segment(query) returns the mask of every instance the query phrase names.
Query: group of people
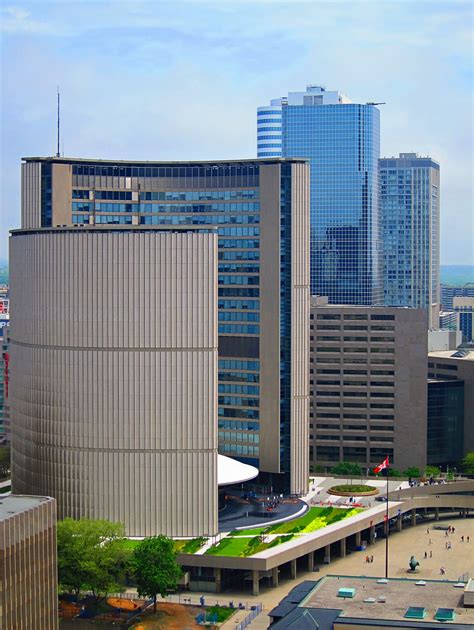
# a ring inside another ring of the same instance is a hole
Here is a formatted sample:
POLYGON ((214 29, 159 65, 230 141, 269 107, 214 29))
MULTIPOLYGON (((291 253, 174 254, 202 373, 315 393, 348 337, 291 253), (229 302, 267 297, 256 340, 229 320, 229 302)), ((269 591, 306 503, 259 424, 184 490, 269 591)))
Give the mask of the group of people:
POLYGON ((366 555, 365 562, 368 563, 373 563, 374 557, 373 555, 369 556, 370 555, 366 555))

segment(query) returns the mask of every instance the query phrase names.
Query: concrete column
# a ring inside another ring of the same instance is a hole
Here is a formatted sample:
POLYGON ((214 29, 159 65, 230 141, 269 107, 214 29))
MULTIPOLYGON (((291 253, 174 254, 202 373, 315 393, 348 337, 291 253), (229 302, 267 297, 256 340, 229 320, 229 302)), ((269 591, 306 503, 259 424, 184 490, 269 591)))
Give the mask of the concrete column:
POLYGON ((314 552, 312 551, 313 552, 309 552, 307 557, 308 559, 308 571, 313 571, 314 569, 314 552))
POLYGON ((361 533, 359 530, 355 535, 355 541, 356 547, 360 547, 361 545, 361 533))
POLYGON ((296 559, 292 559, 290 565, 291 563, 291 577, 292 579, 296 579, 297 575, 297 561, 296 559))
POLYGON ((324 562, 325 564, 329 564, 331 560, 331 550, 330 545, 326 545, 324 549, 324 562))
POLYGON ((347 557, 346 556, 346 538, 342 538, 340 541, 340 554, 341 558, 347 557))
POLYGON ((221 591, 221 569, 219 568, 214 568, 215 584, 216 589, 215 593, 220 593, 221 591))
POLYGON ((274 567, 272 570, 272 585, 273 587, 277 587, 279 582, 279 569, 278 567, 274 567))
POLYGON ((396 526, 396 530, 399 532, 403 531, 402 530, 402 516, 400 513, 397 517, 396 526))
POLYGON ((374 544, 375 540, 375 526, 371 526, 370 528, 369 537, 369 544, 374 544))
POLYGON ((412 510, 412 526, 415 526, 416 524, 416 510, 414 507, 412 510))
POLYGON ((253 595, 258 597, 259 593, 259 571, 257 570, 253 570, 253 595))
POLYGON ((439 519, 439 508, 437 507, 435 507, 435 520, 438 521, 439 519))

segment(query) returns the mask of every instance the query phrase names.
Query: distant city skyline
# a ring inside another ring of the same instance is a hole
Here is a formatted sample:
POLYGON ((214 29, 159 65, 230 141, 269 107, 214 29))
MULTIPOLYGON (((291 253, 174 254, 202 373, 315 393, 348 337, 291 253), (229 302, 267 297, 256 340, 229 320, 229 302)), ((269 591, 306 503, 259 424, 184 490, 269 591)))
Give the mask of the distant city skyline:
POLYGON ((390 157, 407 150, 430 156, 441 164, 441 264, 474 264, 473 238, 472 139, 472 3, 461 0, 412 3, 388 2, 297 2, 293 3, 245 2, 203 3, 191 2, 84 2, 25 2, 4 4, 0 12, 0 25, 3 62, 2 101, 0 260, 7 258, 8 230, 20 225, 20 157, 56 153, 56 86, 60 85, 62 102, 62 148, 67 156, 153 160, 253 158, 255 154, 255 109, 272 95, 282 95, 312 82, 341 90, 355 102, 386 101, 381 108, 381 156, 390 157))

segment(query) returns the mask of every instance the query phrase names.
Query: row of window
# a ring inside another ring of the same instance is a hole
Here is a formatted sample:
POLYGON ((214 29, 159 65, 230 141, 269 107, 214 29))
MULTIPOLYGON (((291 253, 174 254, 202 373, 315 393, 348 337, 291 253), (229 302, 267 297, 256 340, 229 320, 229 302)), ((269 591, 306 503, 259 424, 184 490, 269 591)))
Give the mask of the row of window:
POLYGON ((259 431, 260 427, 259 423, 251 421, 245 420, 224 420, 219 417, 218 424, 218 429, 238 430, 253 431, 259 431))
MULTIPOLYGON (((249 215, 237 215, 231 218, 226 216, 213 215, 213 216, 193 214, 188 216, 184 215, 140 216, 140 223, 146 225, 207 225, 232 224, 259 224, 259 216, 249 215)), ((249 234, 244 230, 230 232, 225 228, 219 227, 219 234, 231 235, 235 232, 238 236, 243 235, 253 235, 258 234, 257 229, 251 230, 247 230, 249 234)))
MULTIPOLYGON (((346 322, 346 320, 369 320, 369 314, 344 314, 343 318, 346 322)), ((342 319, 341 314, 320 314, 318 313, 316 318, 319 320, 338 320, 342 319)), ((370 314, 370 319, 371 321, 378 320, 395 320, 395 315, 377 314, 370 314)), ((311 314, 311 320, 313 317, 311 314)))
POLYGON ((248 442, 259 443, 259 433, 252 432, 248 433, 245 433, 241 431, 227 431, 219 430, 218 435, 219 442, 223 441, 244 442, 248 442))
POLYGON ((218 266, 218 273, 260 273, 260 265, 256 264, 252 265, 248 263, 227 263, 227 264, 221 262, 218 266))
POLYGON ((240 287, 235 286, 233 287, 222 287, 222 286, 218 288, 218 297, 236 297, 243 298, 245 297, 256 298, 260 296, 260 292, 258 288, 240 287))
POLYGON ((228 275, 218 274, 218 281, 220 285, 259 285, 259 275, 228 275))
POLYGON ((201 191, 183 191, 161 192, 140 192, 140 200, 156 201, 159 200, 176 201, 224 200, 247 199, 259 199, 259 189, 241 190, 223 190, 201 191))
POLYGON ((218 256, 218 260, 220 261, 224 260, 229 261, 248 261, 246 260, 256 261, 260 260, 260 255, 259 251, 219 251, 218 256))
MULTIPOLYGON (((241 177, 245 178, 258 176, 259 172, 259 165, 255 163, 241 165, 237 164, 228 165, 220 164, 201 166, 180 166, 152 167, 116 165, 106 166, 102 165, 76 164, 72 164, 72 174, 93 177, 141 177, 164 178, 202 178, 241 177)), ((252 186, 252 184, 248 184, 245 186, 252 186)), ((213 184, 207 184, 209 187, 213 184)))
MULTIPOLYGON (((224 405, 242 407, 259 407, 259 398, 250 398, 231 396, 219 396, 218 401, 219 405, 224 405)), ((240 408, 238 411, 241 412, 240 408)))
MULTIPOLYGON (((170 214, 177 213, 217 213, 256 212, 260 211, 260 202, 242 202, 220 203, 198 204, 169 204, 147 203, 142 203, 134 205, 137 212, 150 213, 166 213, 170 214)), ((231 217, 229 217, 229 222, 231 221, 231 217)), ((235 219, 231 222, 236 222, 235 219)))
POLYGON ((223 299, 218 301, 218 309, 230 309, 255 310, 259 310, 260 304, 259 300, 227 300, 223 299))
POLYGON ((260 369, 260 365, 259 361, 252 361, 232 359, 218 359, 218 365, 219 369, 232 370, 232 369, 241 370, 257 371, 260 369))
POLYGON ((243 444, 230 444, 225 442, 219 445, 219 450, 228 453, 233 453, 238 456, 242 455, 259 456, 259 447, 251 445, 243 444))
POLYGON ((218 328, 218 332, 224 334, 245 334, 243 335, 252 334, 260 334, 260 327, 256 325, 224 324, 219 324, 218 328))
POLYGON ((260 394, 260 390, 259 386, 249 385, 241 385, 227 384, 219 383, 218 388, 218 392, 221 393, 239 394, 258 395, 260 394))
POLYGON ((95 224, 132 224, 132 216, 128 215, 97 215, 95 218, 95 224))
POLYGON ((258 312, 232 312, 218 311, 218 317, 219 321, 236 322, 251 321, 256 322, 260 322, 260 316, 258 312))
POLYGON ((394 348, 378 348, 370 347, 372 348, 364 347, 357 348, 349 347, 316 347, 316 351, 322 353, 338 353, 342 351, 345 353, 368 353, 369 351, 372 353, 394 353, 394 348))
POLYGON ((224 381, 233 382, 259 383, 259 375, 251 372, 223 372, 219 371, 218 376, 218 380, 222 382, 224 381))
POLYGON ((225 418, 238 418, 240 423, 247 419, 254 420, 259 420, 259 409, 249 409, 235 408, 219 407, 218 412, 219 416, 225 418))

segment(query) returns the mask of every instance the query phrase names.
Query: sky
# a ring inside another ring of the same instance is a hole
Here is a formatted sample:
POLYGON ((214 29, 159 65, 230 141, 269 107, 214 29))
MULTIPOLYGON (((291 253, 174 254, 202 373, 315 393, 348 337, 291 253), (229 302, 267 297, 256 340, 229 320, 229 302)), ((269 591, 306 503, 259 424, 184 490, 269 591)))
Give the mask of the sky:
POLYGON ((474 264, 473 203, 473 3, 469 0, 421 0, 309 1, 247 0, 213 2, 174 0, 33 1, 0 1, 1 78, 0 207, 0 261, 7 258, 7 231, 20 225, 20 157, 54 155, 56 151, 56 89, 61 86, 62 152, 69 157, 151 160, 232 159, 256 157, 256 108, 289 91, 303 91, 307 84, 325 85, 328 90, 339 89, 355 102, 384 101, 381 111, 381 156, 390 156, 409 151, 431 156, 441 164, 441 264, 474 264))

